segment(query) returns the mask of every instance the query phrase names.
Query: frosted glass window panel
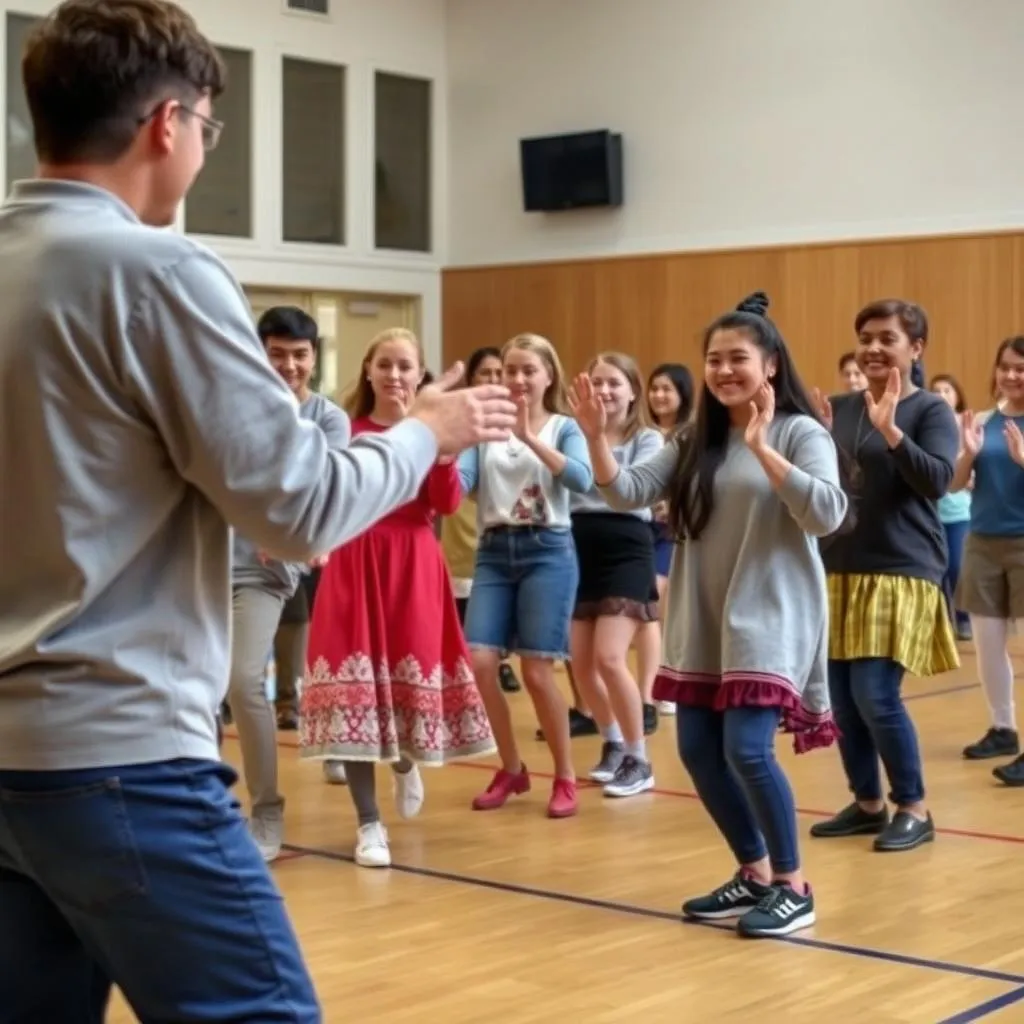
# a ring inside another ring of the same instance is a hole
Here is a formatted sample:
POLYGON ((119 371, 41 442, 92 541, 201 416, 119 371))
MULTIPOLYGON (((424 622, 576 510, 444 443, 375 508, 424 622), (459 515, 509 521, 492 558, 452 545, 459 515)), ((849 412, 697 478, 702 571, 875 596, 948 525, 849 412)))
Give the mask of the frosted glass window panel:
POLYGON ((377 71, 375 79, 375 248, 426 253, 432 249, 432 119, 431 115, 432 83, 427 80, 377 71))
POLYGON ((287 57, 283 59, 282 76, 282 239, 287 242, 342 246, 346 240, 345 207, 345 67, 336 65, 287 57))

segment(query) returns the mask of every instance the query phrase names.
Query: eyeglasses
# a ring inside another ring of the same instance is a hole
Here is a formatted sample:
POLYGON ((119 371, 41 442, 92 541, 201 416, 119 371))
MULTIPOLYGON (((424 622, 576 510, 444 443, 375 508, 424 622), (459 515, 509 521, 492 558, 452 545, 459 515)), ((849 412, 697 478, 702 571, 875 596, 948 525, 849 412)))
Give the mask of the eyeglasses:
MULTIPOLYGON (((214 150, 218 145, 224 126, 224 122, 204 115, 193 109, 180 104, 177 109, 182 113, 195 118, 200 122, 203 148, 208 152, 214 150)), ((138 125, 142 126, 152 119, 160 108, 159 106, 137 121, 138 125)))

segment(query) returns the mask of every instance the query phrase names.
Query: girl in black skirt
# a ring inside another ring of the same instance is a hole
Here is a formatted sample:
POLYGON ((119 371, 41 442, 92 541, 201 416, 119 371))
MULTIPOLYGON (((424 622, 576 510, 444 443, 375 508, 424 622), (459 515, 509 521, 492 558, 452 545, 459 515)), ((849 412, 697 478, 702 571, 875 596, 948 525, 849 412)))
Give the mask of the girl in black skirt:
MULTIPOLYGON (((601 759, 590 773, 590 778, 603 784, 605 796, 627 797, 653 788, 653 772, 645 750, 642 696, 627 663, 628 650, 641 623, 657 623, 657 597, 650 509, 625 513, 612 511, 595 488, 585 495, 573 495, 572 524, 580 575, 572 627, 572 654, 574 675, 604 740, 601 759)), ((607 412, 606 436, 618 462, 624 466, 648 460, 663 446, 662 433, 645 425, 645 398, 638 368, 631 356, 607 352, 594 359, 587 372, 607 412)))

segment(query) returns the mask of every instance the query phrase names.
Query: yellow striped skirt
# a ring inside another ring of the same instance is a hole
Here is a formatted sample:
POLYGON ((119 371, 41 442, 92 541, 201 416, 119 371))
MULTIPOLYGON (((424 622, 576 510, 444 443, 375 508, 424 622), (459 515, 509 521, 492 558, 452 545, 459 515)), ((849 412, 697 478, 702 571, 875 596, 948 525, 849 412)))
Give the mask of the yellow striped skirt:
POLYGON ((896 661, 912 675, 930 676, 958 668, 960 661, 946 602, 941 588, 926 580, 890 575, 831 574, 827 577, 830 618, 829 657, 838 660, 880 657, 896 661))

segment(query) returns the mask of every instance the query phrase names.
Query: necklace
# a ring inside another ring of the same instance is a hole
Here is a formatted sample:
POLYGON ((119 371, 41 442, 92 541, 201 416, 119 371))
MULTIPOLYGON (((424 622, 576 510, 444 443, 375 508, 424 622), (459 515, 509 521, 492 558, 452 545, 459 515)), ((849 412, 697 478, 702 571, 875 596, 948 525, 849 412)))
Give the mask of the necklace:
POLYGON ((852 489, 859 491, 863 484, 864 472, 860 457, 863 446, 875 431, 874 425, 870 424, 867 432, 862 435, 862 430, 866 413, 866 402, 861 409, 855 433, 849 482, 852 489))

